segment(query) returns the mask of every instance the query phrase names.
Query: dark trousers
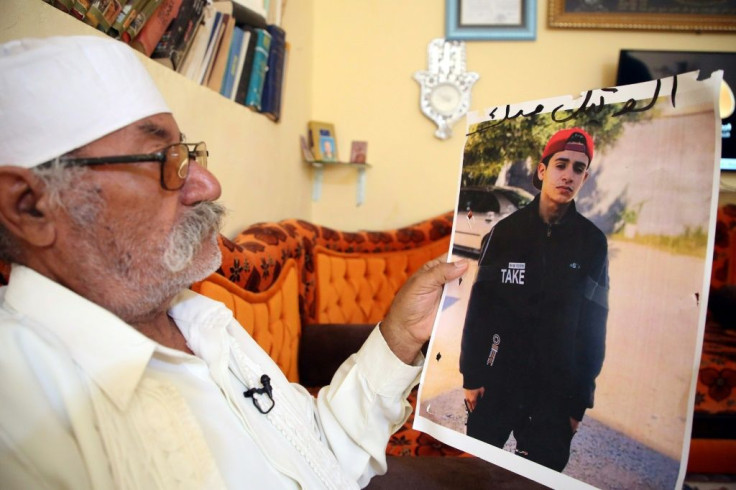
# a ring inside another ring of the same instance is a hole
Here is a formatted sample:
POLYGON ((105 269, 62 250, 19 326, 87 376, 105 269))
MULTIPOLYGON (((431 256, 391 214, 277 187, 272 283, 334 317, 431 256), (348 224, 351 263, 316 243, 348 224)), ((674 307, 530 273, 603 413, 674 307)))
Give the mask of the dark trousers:
POLYGON ((517 443, 516 454, 557 471, 562 471, 569 460, 571 442, 573 434, 568 415, 562 410, 551 409, 543 413, 536 413, 532 416, 529 410, 521 404, 508 402, 502 399, 494 401, 491 390, 487 390, 485 396, 479 400, 475 410, 468 415, 467 435, 502 449, 512 432, 517 443))

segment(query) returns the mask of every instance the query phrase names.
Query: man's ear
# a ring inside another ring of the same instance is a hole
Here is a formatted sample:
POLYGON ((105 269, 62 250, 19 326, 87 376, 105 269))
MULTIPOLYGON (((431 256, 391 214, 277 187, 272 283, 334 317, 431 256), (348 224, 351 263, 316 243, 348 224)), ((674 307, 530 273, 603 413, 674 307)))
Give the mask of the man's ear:
POLYGON ((546 173, 546 166, 543 162, 539 162, 536 170, 538 179, 543 182, 545 171, 546 173))
POLYGON ((50 245, 54 242, 56 234, 55 220, 50 208, 48 196, 45 190, 45 186, 39 178, 35 176, 31 170, 25 168, 9 166, 0 166, 0 222, 9 232, 28 244, 38 247, 45 247, 50 245))

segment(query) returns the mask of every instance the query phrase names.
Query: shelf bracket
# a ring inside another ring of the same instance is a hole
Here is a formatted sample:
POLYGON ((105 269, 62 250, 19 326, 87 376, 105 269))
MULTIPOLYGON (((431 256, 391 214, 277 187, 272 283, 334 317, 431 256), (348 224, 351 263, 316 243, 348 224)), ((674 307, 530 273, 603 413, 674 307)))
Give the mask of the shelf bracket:
POLYGON ((312 200, 316 202, 320 200, 322 192, 324 167, 332 165, 335 166, 346 166, 355 168, 357 172, 356 191, 356 206, 361 206, 365 201, 366 173, 366 169, 371 166, 368 164, 359 164, 343 162, 324 162, 312 161, 311 164, 314 170, 312 189, 312 200))
POLYGON ((320 200, 321 196, 323 179, 323 174, 324 168, 321 164, 313 163, 314 171, 312 190, 312 200, 316 202, 320 200))

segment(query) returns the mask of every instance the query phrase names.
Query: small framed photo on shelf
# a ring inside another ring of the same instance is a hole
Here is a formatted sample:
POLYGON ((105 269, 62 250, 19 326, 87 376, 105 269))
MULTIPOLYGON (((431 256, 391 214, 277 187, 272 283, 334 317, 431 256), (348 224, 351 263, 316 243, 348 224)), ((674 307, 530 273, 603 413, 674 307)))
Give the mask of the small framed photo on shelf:
POLYGON ((300 135, 300 145, 303 157, 306 162, 311 163, 315 161, 314 155, 309 147, 306 137, 300 135))
POLYGON ((350 163, 354 163, 365 164, 367 155, 367 141, 353 141, 351 145, 350 163))
POLYGON ((337 149, 334 124, 316 121, 310 121, 308 125, 309 147, 317 161, 328 162, 337 162, 337 149))

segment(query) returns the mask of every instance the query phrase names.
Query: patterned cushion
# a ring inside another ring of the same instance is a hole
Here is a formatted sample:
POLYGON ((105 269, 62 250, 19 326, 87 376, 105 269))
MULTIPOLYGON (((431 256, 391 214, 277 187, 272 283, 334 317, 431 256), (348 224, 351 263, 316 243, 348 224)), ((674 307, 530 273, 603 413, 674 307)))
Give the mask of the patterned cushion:
POLYGON ((733 292, 733 286, 736 282, 736 204, 726 204, 719 207, 717 215, 709 304, 709 312, 705 328, 702 354, 697 384, 695 407, 695 414, 712 414, 736 416, 736 333, 733 329, 735 324, 733 312, 736 308, 736 296, 733 292))
POLYGON ((448 445, 423 432, 421 432, 412 428, 416 406, 417 393, 418 389, 415 388, 410 394, 408 400, 414 409, 409 417, 402 427, 391 436, 386 451, 387 455, 398 456, 442 456, 471 457, 471 455, 448 445))
POLYGON ((375 253, 346 253, 333 251, 321 246, 314 247, 315 277, 316 290, 314 315, 316 323, 374 323, 380 321, 385 315, 397 291, 412 274, 428 261, 448 252, 450 235, 424 246, 402 251, 375 253))
POLYGON ((213 274, 203 281, 193 284, 191 289, 204 295, 222 302, 231 310, 238 321, 279 366, 291 382, 298 382, 298 352, 301 329, 298 307, 298 281, 295 260, 289 259, 284 264, 279 277, 266 291, 256 293, 244 290, 218 274, 213 274))
MULTIPOLYGON (((247 291, 260 292, 269 288, 279 276, 287 258, 292 258, 297 261, 300 283, 300 309, 303 318, 313 320, 313 315, 308 312, 314 308, 313 248, 318 245, 334 251, 367 253, 405 250, 422 246, 450 235, 455 212, 450 211, 396 230, 345 232, 295 219, 289 219, 278 222, 260 223, 249 226, 231 240, 221 235, 218 240, 224 258, 217 272, 247 291)), ((10 268, 0 261, 0 284, 6 284, 10 268)))
POLYGON ((729 284, 736 284, 736 204, 726 204, 719 207, 717 214, 716 228, 713 258, 713 265, 711 279, 711 287, 716 288, 729 284))
POLYGON ((300 276, 299 287, 300 310, 303 323, 316 323, 314 248, 318 246, 338 252, 355 253, 379 253, 414 249, 450 236, 454 213, 448 212, 402 228, 384 231, 345 232, 299 220, 291 219, 275 222, 254 224, 230 240, 220 236, 220 244, 223 251, 223 262, 218 272, 233 282, 250 291, 261 291, 269 287, 279 275, 284 261, 289 258, 296 259, 300 276))

